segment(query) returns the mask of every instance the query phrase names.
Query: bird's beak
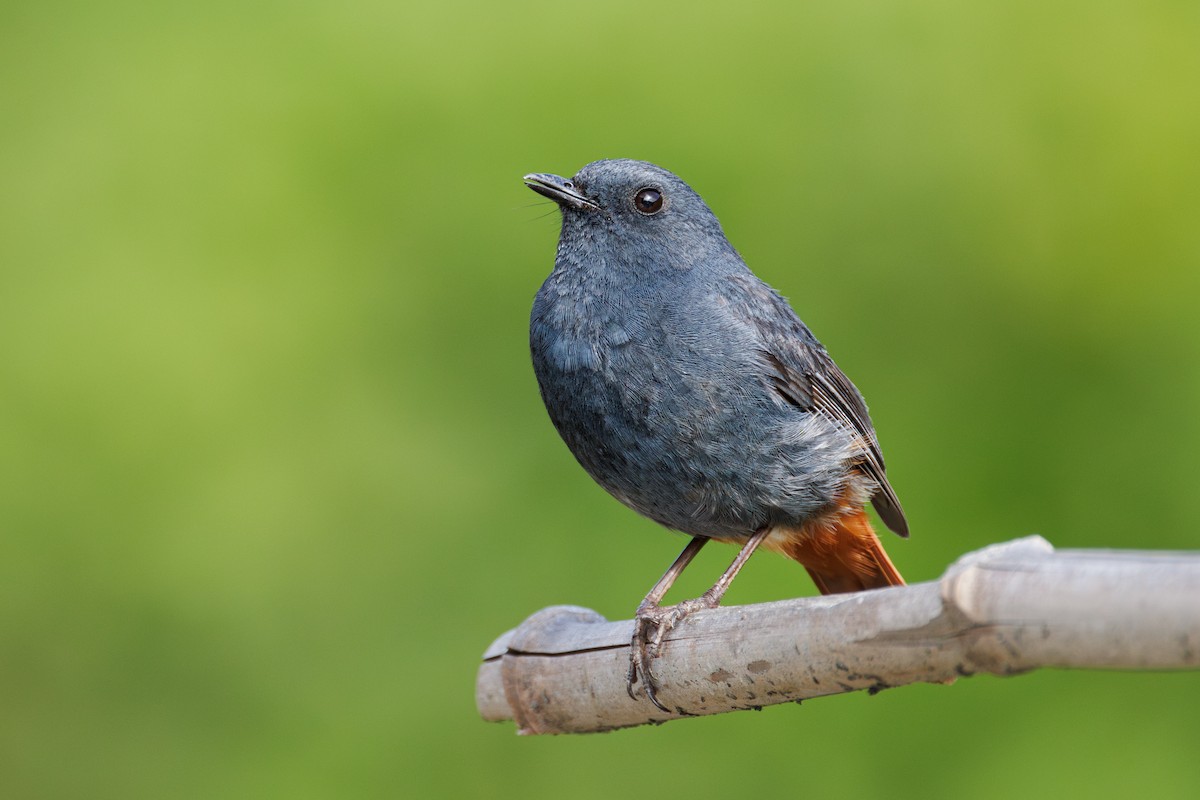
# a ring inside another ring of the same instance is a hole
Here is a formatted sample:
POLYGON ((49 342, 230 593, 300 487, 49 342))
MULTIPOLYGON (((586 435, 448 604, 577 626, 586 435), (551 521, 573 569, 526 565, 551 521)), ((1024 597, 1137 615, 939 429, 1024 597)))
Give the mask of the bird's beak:
POLYGON ((578 209, 599 209, 600 206, 577 190, 571 180, 553 174, 539 173, 524 175, 523 179, 526 186, 532 190, 554 201, 562 206, 568 206, 578 209))

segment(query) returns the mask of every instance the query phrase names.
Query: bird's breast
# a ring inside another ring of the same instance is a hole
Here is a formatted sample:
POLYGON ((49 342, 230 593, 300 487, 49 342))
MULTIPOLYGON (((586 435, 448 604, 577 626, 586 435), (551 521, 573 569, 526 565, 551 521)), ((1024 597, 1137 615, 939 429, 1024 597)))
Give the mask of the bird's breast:
POLYGON ((638 293, 585 292, 552 276, 538 294, 531 321, 531 348, 541 393, 554 425, 582 466, 614 496, 641 513, 668 526, 699 535, 742 536, 772 521, 801 519, 830 503, 845 477, 845 450, 835 439, 838 433, 810 414, 777 401, 745 327, 732 324, 720 305, 678 292, 638 293))

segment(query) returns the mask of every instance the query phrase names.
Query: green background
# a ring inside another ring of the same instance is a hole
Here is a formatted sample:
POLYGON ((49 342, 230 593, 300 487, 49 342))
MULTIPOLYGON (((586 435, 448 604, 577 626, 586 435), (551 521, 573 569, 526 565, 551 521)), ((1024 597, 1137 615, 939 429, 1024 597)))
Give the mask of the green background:
MULTIPOLYGON (((909 580, 933 580, 962 552, 1036 532, 1060 547, 1197 548, 1195 451, 1200 443, 1200 194, 1200 6, 1193 2, 1067 2, 585 3, 5 3, 0 16, 0 790, 4 798, 819 796, 1195 796, 1200 783, 1200 683, 1196 674, 1039 673, 849 696, 597 736, 530 739, 477 719, 472 688, 480 654, 494 637, 543 605, 575 603, 624 619, 683 544, 604 495, 575 464, 545 418, 528 361, 526 333, 530 299, 552 264, 558 215, 519 181, 530 170, 570 174, 596 157, 648 158, 682 175, 706 198, 753 269, 787 295, 868 398, 914 536, 884 541, 909 580)), ((767 553, 756 557, 728 596, 740 604, 813 593, 803 570, 767 553)), ((733 554, 714 546, 693 567, 676 597, 702 590, 733 554)))

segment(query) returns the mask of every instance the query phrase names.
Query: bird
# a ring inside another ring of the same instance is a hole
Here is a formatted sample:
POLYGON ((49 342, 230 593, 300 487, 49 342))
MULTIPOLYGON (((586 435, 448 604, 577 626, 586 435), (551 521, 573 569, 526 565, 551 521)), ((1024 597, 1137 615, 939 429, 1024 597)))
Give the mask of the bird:
POLYGON ((865 508, 869 501, 886 527, 905 539, 909 534, 907 519, 886 474, 882 452, 863 397, 784 298, 750 271, 703 198, 678 176, 650 162, 606 158, 586 165, 571 178, 535 172, 523 177, 526 187, 556 203, 562 214, 554 267, 536 294, 530 317, 530 350, 540 394, 553 425, 584 470, 617 500, 648 518, 692 538, 637 608, 626 679, 630 697, 636 700, 639 678, 646 698, 664 712, 652 663, 662 653, 665 634, 695 610, 717 607, 736 574, 760 545, 803 564, 821 594, 852 592, 905 584, 873 529, 865 508), (740 546, 734 562, 704 595, 663 607, 666 591, 710 539, 740 546))

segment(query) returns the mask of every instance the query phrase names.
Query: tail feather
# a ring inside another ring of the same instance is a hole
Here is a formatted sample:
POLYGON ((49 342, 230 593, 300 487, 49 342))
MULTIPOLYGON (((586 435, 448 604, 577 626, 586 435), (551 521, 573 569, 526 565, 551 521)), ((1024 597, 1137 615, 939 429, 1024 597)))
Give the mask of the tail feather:
POLYGON ((844 509, 838 514, 798 528, 775 531, 764 545, 801 563, 806 569, 822 594, 852 592, 906 584, 884 550, 864 510, 846 513, 844 509))

